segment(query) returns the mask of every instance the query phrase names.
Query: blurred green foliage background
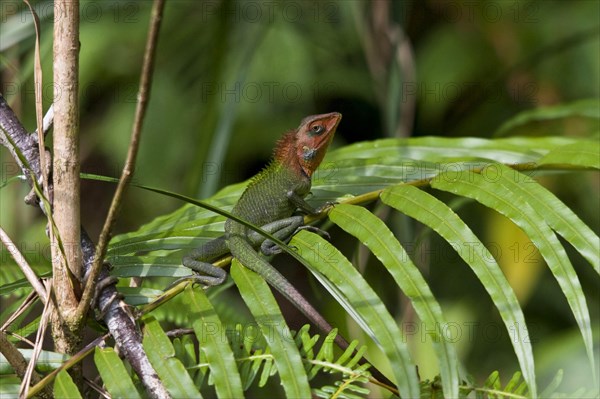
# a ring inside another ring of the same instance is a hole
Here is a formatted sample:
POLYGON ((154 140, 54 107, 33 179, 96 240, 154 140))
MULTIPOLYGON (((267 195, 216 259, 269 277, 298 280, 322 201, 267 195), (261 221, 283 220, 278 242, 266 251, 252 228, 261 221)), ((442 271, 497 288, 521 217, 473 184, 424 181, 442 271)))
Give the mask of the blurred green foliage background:
MULTIPOLYGON (((412 125, 409 135, 494 137, 503 122, 523 110, 600 97, 600 2, 594 0, 486 1, 362 1, 354 0, 292 1, 168 0, 161 33, 152 92, 134 180, 203 199, 222 187, 253 175, 267 162, 275 140, 308 114, 338 111, 344 116, 333 146, 395 135, 397 124, 412 125), (414 65, 414 75, 394 62, 396 46, 405 37, 410 44, 399 60, 414 65), (415 110, 402 119, 400 112, 415 101, 415 110)), ((82 171, 118 177, 128 144, 151 1, 85 1, 81 1, 80 79, 82 171)), ((555 372, 558 358, 562 367, 569 367, 567 393, 589 378, 583 346, 564 298, 537 255, 516 227, 482 208, 470 206, 460 215, 481 234, 504 249, 506 262, 502 262, 529 319, 539 370, 546 382, 555 372)), ((497 337, 499 324, 474 276, 454 262, 440 268, 430 261, 428 279, 448 312, 448 319, 463 324, 476 319, 480 326, 493 326, 457 343, 469 371, 485 374, 496 368, 517 369, 506 331, 497 337)), ((0 0, 1 91, 31 131, 35 129, 33 80, 33 24, 21 1, 0 0)), ((44 221, 35 209, 22 205, 25 186, 12 185, 0 191, 0 224, 11 236, 28 247, 26 252, 34 266, 49 267, 43 251, 44 235, 44 221)), ((560 177, 542 180, 596 232, 600 223, 598 174, 576 178, 560 177)), ((123 233, 182 205, 174 200, 131 189, 128 193, 117 229, 123 233)), ((584 116, 537 122, 501 133, 505 135, 597 135, 598 121, 584 116)), ((93 237, 98 233, 115 187, 85 180, 82 184, 82 221, 93 237)), ((45 110, 52 103, 52 20, 52 4, 48 1, 33 1, 42 23, 43 90, 45 110)), ((599 307, 597 279, 579 256, 570 254, 587 292, 594 294, 588 300, 597 328, 599 307)), ((7 152, 1 148, 3 181, 17 172, 7 152)), ((415 336, 416 362, 427 365, 428 351, 415 336)), ((383 293, 391 307, 400 307, 396 293, 383 293)), ((435 370, 422 366, 422 377, 433 377, 435 370)), ((1 263, 11 263, 4 250, 1 263)))

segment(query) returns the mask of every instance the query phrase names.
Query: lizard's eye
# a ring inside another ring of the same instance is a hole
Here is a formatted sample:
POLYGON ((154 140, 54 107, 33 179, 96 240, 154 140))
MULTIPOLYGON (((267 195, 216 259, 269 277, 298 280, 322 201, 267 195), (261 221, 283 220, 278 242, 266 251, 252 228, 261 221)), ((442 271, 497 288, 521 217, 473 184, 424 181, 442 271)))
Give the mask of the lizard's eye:
POLYGON ((316 134, 321 134, 325 130, 323 126, 321 125, 313 125, 311 128, 311 133, 316 134))

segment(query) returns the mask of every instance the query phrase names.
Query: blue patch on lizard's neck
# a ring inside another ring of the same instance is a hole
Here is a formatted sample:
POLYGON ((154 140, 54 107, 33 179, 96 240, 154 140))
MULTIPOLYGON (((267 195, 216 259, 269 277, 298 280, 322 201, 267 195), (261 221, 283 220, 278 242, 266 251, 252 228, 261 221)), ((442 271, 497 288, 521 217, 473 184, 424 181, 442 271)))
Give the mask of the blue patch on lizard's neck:
POLYGON ((317 150, 313 148, 311 149, 309 149, 303 150, 303 159, 307 161, 312 160, 317 154, 317 150))

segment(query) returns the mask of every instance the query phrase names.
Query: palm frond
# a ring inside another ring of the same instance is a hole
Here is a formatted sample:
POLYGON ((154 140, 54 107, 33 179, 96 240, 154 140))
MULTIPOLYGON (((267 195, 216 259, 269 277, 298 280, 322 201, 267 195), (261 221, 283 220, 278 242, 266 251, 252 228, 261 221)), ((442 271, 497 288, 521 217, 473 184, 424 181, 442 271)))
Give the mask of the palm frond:
MULTIPOLYGON (((512 289, 493 256, 467 222, 436 196, 443 192, 452 194, 465 205, 464 199, 481 203, 511 220, 523 230, 539 250, 554 276, 570 307, 584 341, 592 372, 595 368, 590 317, 582 287, 557 233, 589 262, 597 276, 599 272, 600 239, 571 208, 538 181, 538 177, 569 173, 586 173, 600 168, 600 148, 595 140, 563 137, 483 139, 428 138, 388 139, 351 145, 330 153, 314 180, 312 201, 316 204, 329 200, 341 203, 330 212, 330 220, 368 247, 391 275, 396 286, 409 298, 419 317, 430 332, 440 371, 440 379, 433 385, 420 385, 402 332, 377 295, 344 254, 322 238, 304 231, 297 234, 291 242, 317 279, 380 347, 394 372, 401 395, 415 397, 426 387, 446 396, 461 396, 465 387, 459 376, 459 361, 448 330, 447 316, 401 243, 379 217, 359 205, 379 201, 427 226, 449 244, 472 270, 488 293, 508 332, 522 372, 521 382, 502 387, 513 394, 537 396, 536 372, 531 343, 523 311, 512 289)), ((197 338, 205 340, 198 359, 210 368, 209 379, 220 397, 242 392, 258 377, 261 387, 274 375, 278 374, 287 395, 307 396, 313 376, 326 368, 308 367, 305 362, 311 357, 313 341, 285 342, 290 333, 269 288, 261 279, 239 266, 233 266, 234 279, 262 334, 258 342, 242 341, 248 361, 240 364, 240 348, 206 337, 206 326, 222 326, 212 304, 219 299, 191 290, 186 293, 194 317, 192 322, 197 338), (278 326, 276 335, 267 327, 274 323, 278 326)), ((114 266, 113 274, 119 276, 182 276, 190 273, 179 264, 183 252, 221 234, 224 218, 201 208, 186 205, 173 213, 158 218, 135 232, 116 237, 109 251, 109 259, 114 266)), ((319 396, 335 394, 347 397, 361 396, 363 376, 346 374, 346 379, 313 392, 319 396)), ((242 184, 225 188, 207 201, 228 210, 244 188, 242 184)), ((158 292, 135 289, 127 294, 137 296, 138 302, 151 300, 158 292)), ((331 359, 323 350, 329 348, 324 345, 318 355, 331 359)), ((205 374, 196 374, 197 382, 204 381, 205 374)))

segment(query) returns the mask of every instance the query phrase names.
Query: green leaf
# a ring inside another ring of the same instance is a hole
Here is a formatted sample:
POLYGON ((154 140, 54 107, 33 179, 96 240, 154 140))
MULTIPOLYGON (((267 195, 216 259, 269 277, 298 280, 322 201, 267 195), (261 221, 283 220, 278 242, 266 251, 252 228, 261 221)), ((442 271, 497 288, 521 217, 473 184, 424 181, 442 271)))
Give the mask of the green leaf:
MULTIPOLYGON (((556 279, 568 302, 582 334, 592 369, 595 370, 590 316, 582 289, 577 275, 561 243, 545 221, 545 215, 537 211, 529 203, 521 201, 515 201, 515 192, 507 188, 515 185, 508 183, 508 178, 499 173, 499 180, 487 178, 480 174, 475 173, 468 175, 455 175, 451 178, 442 176, 431 183, 432 187, 466 197, 472 198, 486 206, 499 212, 509 218, 527 234, 545 260, 556 279), (506 187, 503 183, 507 183, 506 187)), ((488 175, 484 169, 482 173, 488 175)))
MULTIPOLYGON (((0 286, 0 296, 5 296, 10 294, 18 289, 32 286, 26 278, 22 278, 15 281, 0 286)), ((40 273, 39 278, 46 278, 51 276, 53 272, 45 272, 41 274, 40 273)))
POLYGON ((118 287, 118 291, 125 296, 125 300, 127 304, 134 306, 150 303, 158 298, 164 291, 160 290, 142 287, 118 287))
POLYGON ((234 260, 231 267, 231 274, 245 302, 254 316, 273 355, 280 378, 287 397, 296 398, 307 398, 311 396, 310 389, 302 360, 291 334, 267 283, 260 276, 241 265, 238 261, 234 260))
POLYGON ((509 381, 504 388, 505 393, 506 392, 514 392, 517 388, 518 387, 520 382, 521 382, 522 374, 518 371, 513 374, 513 375, 509 381))
POLYGON ((458 397, 459 381, 458 360, 454 346, 448 342, 444 333, 447 327, 447 323, 443 317, 441 308, 419 270, 412 262, 404 249, 384 222, 364 208, 356 206, 339 204, 329 214, 329 218, 336 224, 367 246, 388 270, 400 288, 411 301, 420 319, 425 323, 427 331, 436 331, 435 336, 432 337, 432 344, 438 360, 445 397, 458 397))
MULTIPOLYGON (((492 140, 472 137, 452 138, 429 136, 406 139, 385 139, 368 142, 362 142, 350 145, 329 153, 324 160, 326 166, 328 161, 335 163, 341 160, 354 159, 361 159, 394 158, 404 160, 438 163, 461 159, 488 159, 504 163, 523 163, 535 161, 557 146, 575 142, 577 139, 558 137, 528 138, 526 137, 499 139, 492 140)), ((332 178, 336 175, 332 173, 332 178)))
POLYGON ((345 195, 358 195, 403 182, 409 182, 432 178, 447 169, 469 170, 478 167, 482 160, 492 160, 509 164, 533 164, 552 149, 560 145, 572 143, 576 140, 555 137, 537 138, 513 138, 497 140, 491 140, 476 138, 461 138, 423 137, 406 139, 387 139, 357 143, 329 153, 321 166, 315 173, 311 190, 315 196, 325 200, 332 200, 345 195))
POLYGON ((58 399, 77 399, 82 397, 77 387, 70 376, 66 370, 63 370, 58 373, 54 382, 54 397, 58 399))
MULTIPOLYGON (((40 326, 41 314, 39 314, 32 319, 31 316, 27 316, 28 312, 24 312, 25 317, 26 315, 26 320, 32 320, 24 326, 18 328, 18 333, 20 337, 26 337, 32 334, 36 333, 40 326)), ((10 342, 15 343, 19 342, 22 340, 12 335, 10 335, 7 337, 10 342)), ((23 314, 19 317, 23 317, 24 320, 23 314)))
POLYGON ((193 290, 189 285, 185 291, 185 301, 191 313, 189 317, 198 340, 200 349, 205 355, 211 371, 212 378, 218 396, 224 398, 235 398, 244 396, 240 377, 233 353, 226 339, 225 328, 203 290, 193 290))
POLYGON ((586 99, 571 103, 537 108, 519 113, 519 114, 503 123, 501 127, 495 132, 495 136, 501 136, 514 129, 531 123, 578 116, 599 120, 600 118, 600 102, 596 99, 586 99))
POLYGON ((402 338, 402 333, 378 296, 353 266, 337 249, 324 239, 315 234, 301 231, 292 238, 290 245, 297 247, 300 254, 308 262, 311 271, 328 289, 333 290, 332 294, 343 304, 347 302, 345 307, 366 332, 370 335, 385 354, 391 363, 401 396, 406 397, 419 397, 419 384, 415 365, 410 359, 407 347, 402 338))
POLYGON ((23 181, 24 180, 24 176, 22 175, 16 175, 4 180, 0 181, 0 190, 12 183, 19 181, 23 181))
POLYGON ((198 387, 202 387, 205 377, 208 373, 207 367, 202 367, 200 358, 203 357, 196 354, 196 337, 190 334, 186 334, 180 337, 174 338, 172 342, 175 350, 176 356, 184 365, 187 369, 196 386, 198 387))
POLYGON ((564 372, 563 369, 559 369, 554 376, 552 380, 548 385, 542 392, 540 396, 541 397, 543 398, 548 397, 555 392, 560 385, 562 381, 564 376, 564 372))
POLYGON ((14 374, 9 376, 0 375, 0 397, 4 399, 4 398, 9 399, 19 399, 19 394, 21 382, 21 379, 17 377, 14 374))
MULTIPOLYGON (((69 358, 69 356, 61 353, 42 350, 39 355, 36 365, 36 370, 43 372, 49 372, 63 365, 69 358)), ((0 374, 5 374, 14 373, 14 371, 4 356, 0 352, 0 374)), ((19 349, 26 361, 30 361, 33 353, 33 349, 19 349)))
POLYGON ((167 257, 163 256, 126 256, 112 257, 107 260, 115 267, 110 274, 119 277, 131 277, 135 276, 142 277, 182 277, 190 274, 189 269, 181 267, 181 257, 174 254, 167 257))
POLYGON ((123 398, 133 398, 131 399, 141 398, 132 381, 122 361, 116 353, 113 348, 103 348, 95 347, 94 361, 106 388, 112 397, 123 398))
POLYGON ((541 215, 549 226, 563 237, 580 252, 582 256, 588 260, 596 272, 600 275, 600 259, 598 255, 600 251, 600 239, 588 226, 584 224, 578 216, 552 193, 526 174, 518 172, 502 164, 494 164, 486 167, 486 171, 491 171, 489 178, 497 180, 519 198, 519 203, 527 203, 541 215))
POLYGON ((600 142, 596 141, 589 141, 584 140, 559 147, 551 151, 545 156, 539 160, 538 165, 570 165, 582 167, 586 167, 600 169, 600 142))
POLYGON ((484 383, 484 387, 500 390, 501 388, 501 384, 500 380, 499 373, 498 371, 493 371, 488 377, 484 383))
POLYGON ((169 392, 174 397, 189 397, 200 398, 201 396, 184 366, 178 359, 174 357, 175 353, 173 346, 169 339, 162 329, 159 323, 152 316, 144 319, 145 325, 144 330, 143 345, 150 361, 169 392))
POLYGON ((525 378, 530 388, 533 397, 536 397, 536 389, 534 360, 523 313, 513 291, 493 257, 469 228, 449 207, 429 194, 413 186, 401 185, 384 190, 381 196, 382 201, 390 206, 428 226, 442 236, 473 270, 490 296, 498 310, 511 336, 514 349, 525 378))
MULTIPOLYGON (((223 234, 224 218, 220 216, 210 215, 204 215, 210 212, 196 206, 195 207, 197 218, 190 221, 181 218, 174 222, 162 225, 155 223, 165 218, 160 216, 149 224, 141 227, 138 232, 124 234, 116 237, 116 241, 111 243, 110 250, 107 255, 112 258, 117 258, 120 256, 134 254, 158 248, 165 249, 178 249, 197 246, 207 241, 217 237, 223 234)), ((189 214, 191 210, 187 205, 179 209, 182 210, 186 209, 189 214)), ((173 214, 167 215, 169 217, 182 213, 176 210, 173 214)), ((229 210, 225 206, 223 210, 229 210)))

